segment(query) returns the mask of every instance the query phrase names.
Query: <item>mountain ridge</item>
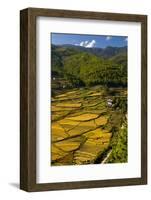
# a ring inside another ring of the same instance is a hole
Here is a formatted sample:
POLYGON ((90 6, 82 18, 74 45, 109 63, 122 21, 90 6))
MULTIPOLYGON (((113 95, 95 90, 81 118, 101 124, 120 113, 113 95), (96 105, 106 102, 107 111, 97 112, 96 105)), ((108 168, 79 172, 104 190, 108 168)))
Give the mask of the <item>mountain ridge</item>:
POLYGON ((100 56, 106 59, 116 55, 120 53, 120 54, 125 53, 123 54, 127 54, 127 46, 120 47, 108 46, 104 48, 96 47, 88 48, 80 46, 72 45, 71 44, 57 45, 52 44, 52 48, 59 49, 57 50, 62 49, 66 50, 68 49, 77 50, 83 52, 91 53, 95 55, 100 57, 100 56))

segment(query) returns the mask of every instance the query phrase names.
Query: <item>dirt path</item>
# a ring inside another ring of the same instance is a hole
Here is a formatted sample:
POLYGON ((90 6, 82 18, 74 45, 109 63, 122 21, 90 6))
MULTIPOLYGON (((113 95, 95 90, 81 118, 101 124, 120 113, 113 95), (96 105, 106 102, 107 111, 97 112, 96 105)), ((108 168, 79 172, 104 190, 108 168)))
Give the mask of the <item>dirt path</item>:
POLYGON ((105 164, 112 152, 112 150, 110 150, 107 155, 101 163, 101 164, 105 164))

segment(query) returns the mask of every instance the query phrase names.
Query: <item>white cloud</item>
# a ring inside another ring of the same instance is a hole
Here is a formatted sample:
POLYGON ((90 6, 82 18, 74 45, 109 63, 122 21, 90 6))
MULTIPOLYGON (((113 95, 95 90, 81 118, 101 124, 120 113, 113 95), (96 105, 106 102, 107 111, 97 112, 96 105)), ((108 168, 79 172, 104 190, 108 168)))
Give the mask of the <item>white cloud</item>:
POLYGON ((87 43, 86 48, 91 48, 95 46, 96 42, 95 40, 90 41, 92 42, 87 43))
POLYGON ((79 46, 85 46, 85 42, 83 41, 82 41, 79 46))
MULTIPOLYGON (((79 45, 79 46, 87 48, 91 48, 95 47, 96 43, 96 41, 94 40, 90 41, 91 42, 87 41, 82 41, 79 45)), ((77 46, 79 44, 74 44, 77 46)))
POLYGON ((107 36, 106 39, 107 40, 109 40, 113 38, 111 36, 107 36))
POLYGON ((85 41, 85 45, 87 45, 89 42, 90 41, 85 41))
POLYGON ((126 43, 128 41, 128 37, 126 37, 125 39, 126 43))

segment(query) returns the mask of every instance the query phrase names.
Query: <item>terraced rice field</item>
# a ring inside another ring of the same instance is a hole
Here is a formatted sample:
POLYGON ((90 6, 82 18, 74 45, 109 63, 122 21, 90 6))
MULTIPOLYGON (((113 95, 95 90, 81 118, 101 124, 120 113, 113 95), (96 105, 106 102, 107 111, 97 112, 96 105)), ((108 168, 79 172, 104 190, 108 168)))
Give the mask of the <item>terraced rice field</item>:
POLYGON ((109 117, 112 112, 112 108, 107 105, 107 101, 109 97, 105 94, 103 89, 95 89, 78 89, 71 91, 67 91, 62 94, 58 94, 52 98, 51 109, 51 164, 52 166, 65 165, 72 165, 91 164, 95 163, 96 159, 106 150, 108 149, 110 141, 112 135, 110 126, 108 125, 108 121, 109 117))

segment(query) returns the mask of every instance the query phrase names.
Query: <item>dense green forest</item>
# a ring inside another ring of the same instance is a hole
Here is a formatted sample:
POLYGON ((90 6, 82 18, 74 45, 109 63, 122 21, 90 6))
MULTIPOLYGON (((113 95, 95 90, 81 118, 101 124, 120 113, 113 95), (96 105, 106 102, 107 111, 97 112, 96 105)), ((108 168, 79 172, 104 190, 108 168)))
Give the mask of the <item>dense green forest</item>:
POLYGON ((66 80, 70 83, 66 87, 70 86, 70 87, 93 86, 98 84, 107 86, 116 87, 127 87, 127 51, 126 47, 124 47, 118 51, 116 47, 107 47, 103 52, 102 48, 98 54, 99 50, 96 51, 92 48, 87 50, 87 48, 70 47, 62 46, 56 46, 52 45, 52 76, 61 78, 66 80))

